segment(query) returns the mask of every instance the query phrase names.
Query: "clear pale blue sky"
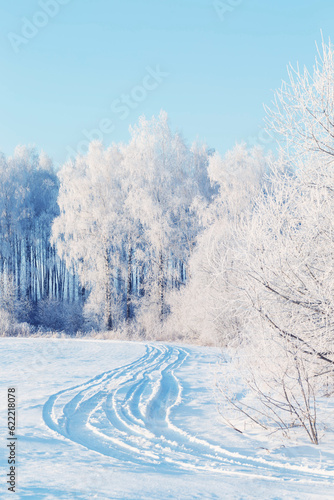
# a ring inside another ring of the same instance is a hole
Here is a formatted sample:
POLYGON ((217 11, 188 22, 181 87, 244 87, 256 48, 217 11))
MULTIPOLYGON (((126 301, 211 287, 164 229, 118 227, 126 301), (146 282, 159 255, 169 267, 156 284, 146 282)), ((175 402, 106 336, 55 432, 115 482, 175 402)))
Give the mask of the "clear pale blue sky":
POLYGON ((312 66, 315 54, 315 40, 320 41, 321 28, 325 38, 334 36, 334 0, 243 0, 220 20, 211 0, 71 0, 59 7, 59 13, 48 21, 28 43, 19 45, 19 52, 15 53, 8 38, 9 32, 22 36, 23 18, 31 20, 41 8, 38 0, 1 1, 0 5, 0 23, 1 33, 0 52, 2 71, 0 83, 0 150, 11 155, 16 144, 34 144, 52 156, 57 163, 65 160, 69 147, 76 149, 79 142, 85 139, 82 131, 97 128, 101 119, 108 118, 114 122, 114 132, 104 134, 104 144, 129 138, 128 128, 142 114, 150 116, 163 108, 168 112, 173 128, 180 130, 189 142, 199 138, 223 153, 238 141, 258 136, 264 115, 263 103, 270 103, 272 92, 286 76, 286 67, 289 61, 312 66), (149 65, 152 69, 158 66, 170 75, 131 111, 126 119, 111 110, 111 103, 141 83, 149 65))

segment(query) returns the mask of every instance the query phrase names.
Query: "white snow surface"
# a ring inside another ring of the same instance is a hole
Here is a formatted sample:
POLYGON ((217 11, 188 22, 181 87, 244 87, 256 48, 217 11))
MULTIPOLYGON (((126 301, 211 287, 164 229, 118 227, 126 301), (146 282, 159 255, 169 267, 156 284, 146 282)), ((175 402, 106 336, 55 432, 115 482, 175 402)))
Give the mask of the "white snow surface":
POLYGON ((220 418, 214 392, 214 374, 220 353, 219 349, 156 343, 141 343, 109 341, 46 339, 24 339, 2 338, 1 343, 1 429, 2 437, 0 498, 32 499, 115 499, 136 500, 157 499, 334 499, 334 439, 329 435, 320 446, 267 439, 255 432, 240 434, 227 427, 220 418), (17 393, 17 490, 15 494, 7 491, 6 476, 8 471, 6 441, 7 435, 7 387, 15 386, 17 393))

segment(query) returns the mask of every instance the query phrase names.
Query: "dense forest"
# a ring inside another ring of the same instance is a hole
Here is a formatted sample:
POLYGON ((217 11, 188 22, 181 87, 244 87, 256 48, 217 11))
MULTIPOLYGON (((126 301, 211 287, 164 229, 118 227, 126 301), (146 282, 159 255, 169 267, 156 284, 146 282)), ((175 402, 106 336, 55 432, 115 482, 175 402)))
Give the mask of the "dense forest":
MULTIPOLYGON (((78 330, 116 330, 125 324, 134 323, 141 332, 162 330, 169 323, 174 301, 179 302, 179 296, 189 281, 188 293, 192 294, 191 274, 198 275, 194 265, 198 248, 207 246, 208 229, 222 223, 221 216, 231 220, 251 205, 253 195, 259 190, 268 162, 259 148, 248 150, 245 144, 237 146, 223 159, 211 149, 195 144, 189 147, 178 133, 171 132, 166 112, 161 112, 158 118, 142 119, 131 131, 129 144, 115 144, 106 149, 97 141, 91 143, 87 154, 67 163, 56 173, 49 158, 28 147, 18 147, 11 158, 2 157, 1 228, 1 307, 15 321, 23 321, 35 326, 74 333, 78 330)), ((199 286, 198 291, 203 296, 203 287, 199 286)))
POLYGON ((193 145, 190 149, 178 134, 172 132, 168 124, 166 113, 161 112, 160 116, 149 121, 143 118, 132 131, 129 144, 115 144, 105 150, 100 142, 92 142, 87 154, 65 164, 59 172, 55 172, 51 161, 46 155, 28 147, 17 147, 12 158, 1 158, 1 287, 1 308, 13 321, 26 322, 37 327, 49 328, 74 333, 78 330, 102 329, 113 330, 125 322, 144 321, 148 315, 152 321, 163 325, 170 312, 168 297, 171 290, 179 290, 187 282, 189 258, 193 251, 200 226, 195 202, 210 203, 216 190, 211 186, 207 168, 212 154, 205 146, 193 145))

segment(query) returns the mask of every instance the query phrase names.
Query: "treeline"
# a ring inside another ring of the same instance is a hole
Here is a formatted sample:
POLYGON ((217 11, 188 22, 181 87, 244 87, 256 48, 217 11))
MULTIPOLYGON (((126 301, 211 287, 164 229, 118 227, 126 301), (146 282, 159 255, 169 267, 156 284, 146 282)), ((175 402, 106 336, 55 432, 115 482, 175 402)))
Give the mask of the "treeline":
POLYGON ((266 162, 261 150, 254 148, 249 152, 245 145, 239 145, 223 159, 207 146, 195 144, 189 147, 178 133, 171 131, 166 113, 150 120, 143 118, 132 128, 129 144, 114 144, 107 149, 99 142, 92 142, 88 152, 68 162, 56 173, 48 156, 26 147, 18 147, 11 158, 1 158, 1 185, 0 308, 12 315, 15 320, 36 326, 74 333, 78 330, 116 330, 126 325, 154 337, 172 326, 170 320, 175 293, 183 289, 190 278, 192 257, 206 226, 211 226, 212 220, 226 202, 228 193, 234 193, 234 206, 228 210, 237 212, 243 204, 249 206, 251 193, 259 189, 266 162), (245 195, 245 185, 250 192, 245 195))
POLYGON ((92 143, 87 154, 66 163, 57 173, 48 157, 31 148, 17 147, 12 158, 1 157, 0 226, 0 308, 13 316, 13 321, 27 322, 37 327, 50 328, 73 333, 78 330, 101 329, 118 329, 125 321, 128 325, 135 320, 140 329, 157 328, 164 323, 170 312, 168 297, 170 291, 184 286, 188 276, 188 261, 193 250, 200 227, 196 199, 208 204, 215 190, 211 186, 207 171, 211 152, 204 146, 195 145, 188 147, 180 135, 171 131, 164 112, 149 121, 143 118, 131 131, 131 138, 128 144, 115 144, 105 150, 99 142, 92 143))
POLYGON ((199 197, 208 204, 214 192, 211 186, 207 171, 210 154, 206 147, 193 146, 189 148, 179 134, 172 132, 169 126, 166 113, 162 112, 159 117, 148 120, 142 118, 132 130, 129 144, 115 144, 106 149, 98 142, 91 143, 88 153, 65 164, 59 173, 60 185, 58 200, 60 214, 53 222, 52 241, 67 267, 76 271, 82 290, 85 324, 87 328, 112 330, 120 327, 125 321, 127 325, 134 323, 139 330, 154 331, 161 328, 169 314, 170 309, 168 298, 170 291, 184 286, 188 276, 188 260, 194 248, 199 228, 199 219, 194 203, 199 197))

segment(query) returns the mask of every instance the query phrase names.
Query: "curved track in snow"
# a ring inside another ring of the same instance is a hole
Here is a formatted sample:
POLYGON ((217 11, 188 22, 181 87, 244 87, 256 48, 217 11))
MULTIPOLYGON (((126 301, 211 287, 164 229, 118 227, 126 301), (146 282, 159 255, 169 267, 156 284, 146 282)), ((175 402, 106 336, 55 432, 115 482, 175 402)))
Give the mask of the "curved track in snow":
POLYGON ((177 370, 186 360, 189 354, 187 350, 178 346, 148 345, 145 354, 134 362, 111 371, 106 372, 81 385, 61 391, 49 398, 43 409, 43 417, 46 424, 53 430, 65 437, 92 450, 128 463, 151 468, 156 466, 179 470, 208 471, 233 475, 256 476, 280 481, 284 480, 334 483, 334 470, 312 469, 254 456, 246 456, 240 453, 230 451, 218 445, 193 435, 173 423, 173 407, 182 404, 182 387, 177 375, 177 370))

